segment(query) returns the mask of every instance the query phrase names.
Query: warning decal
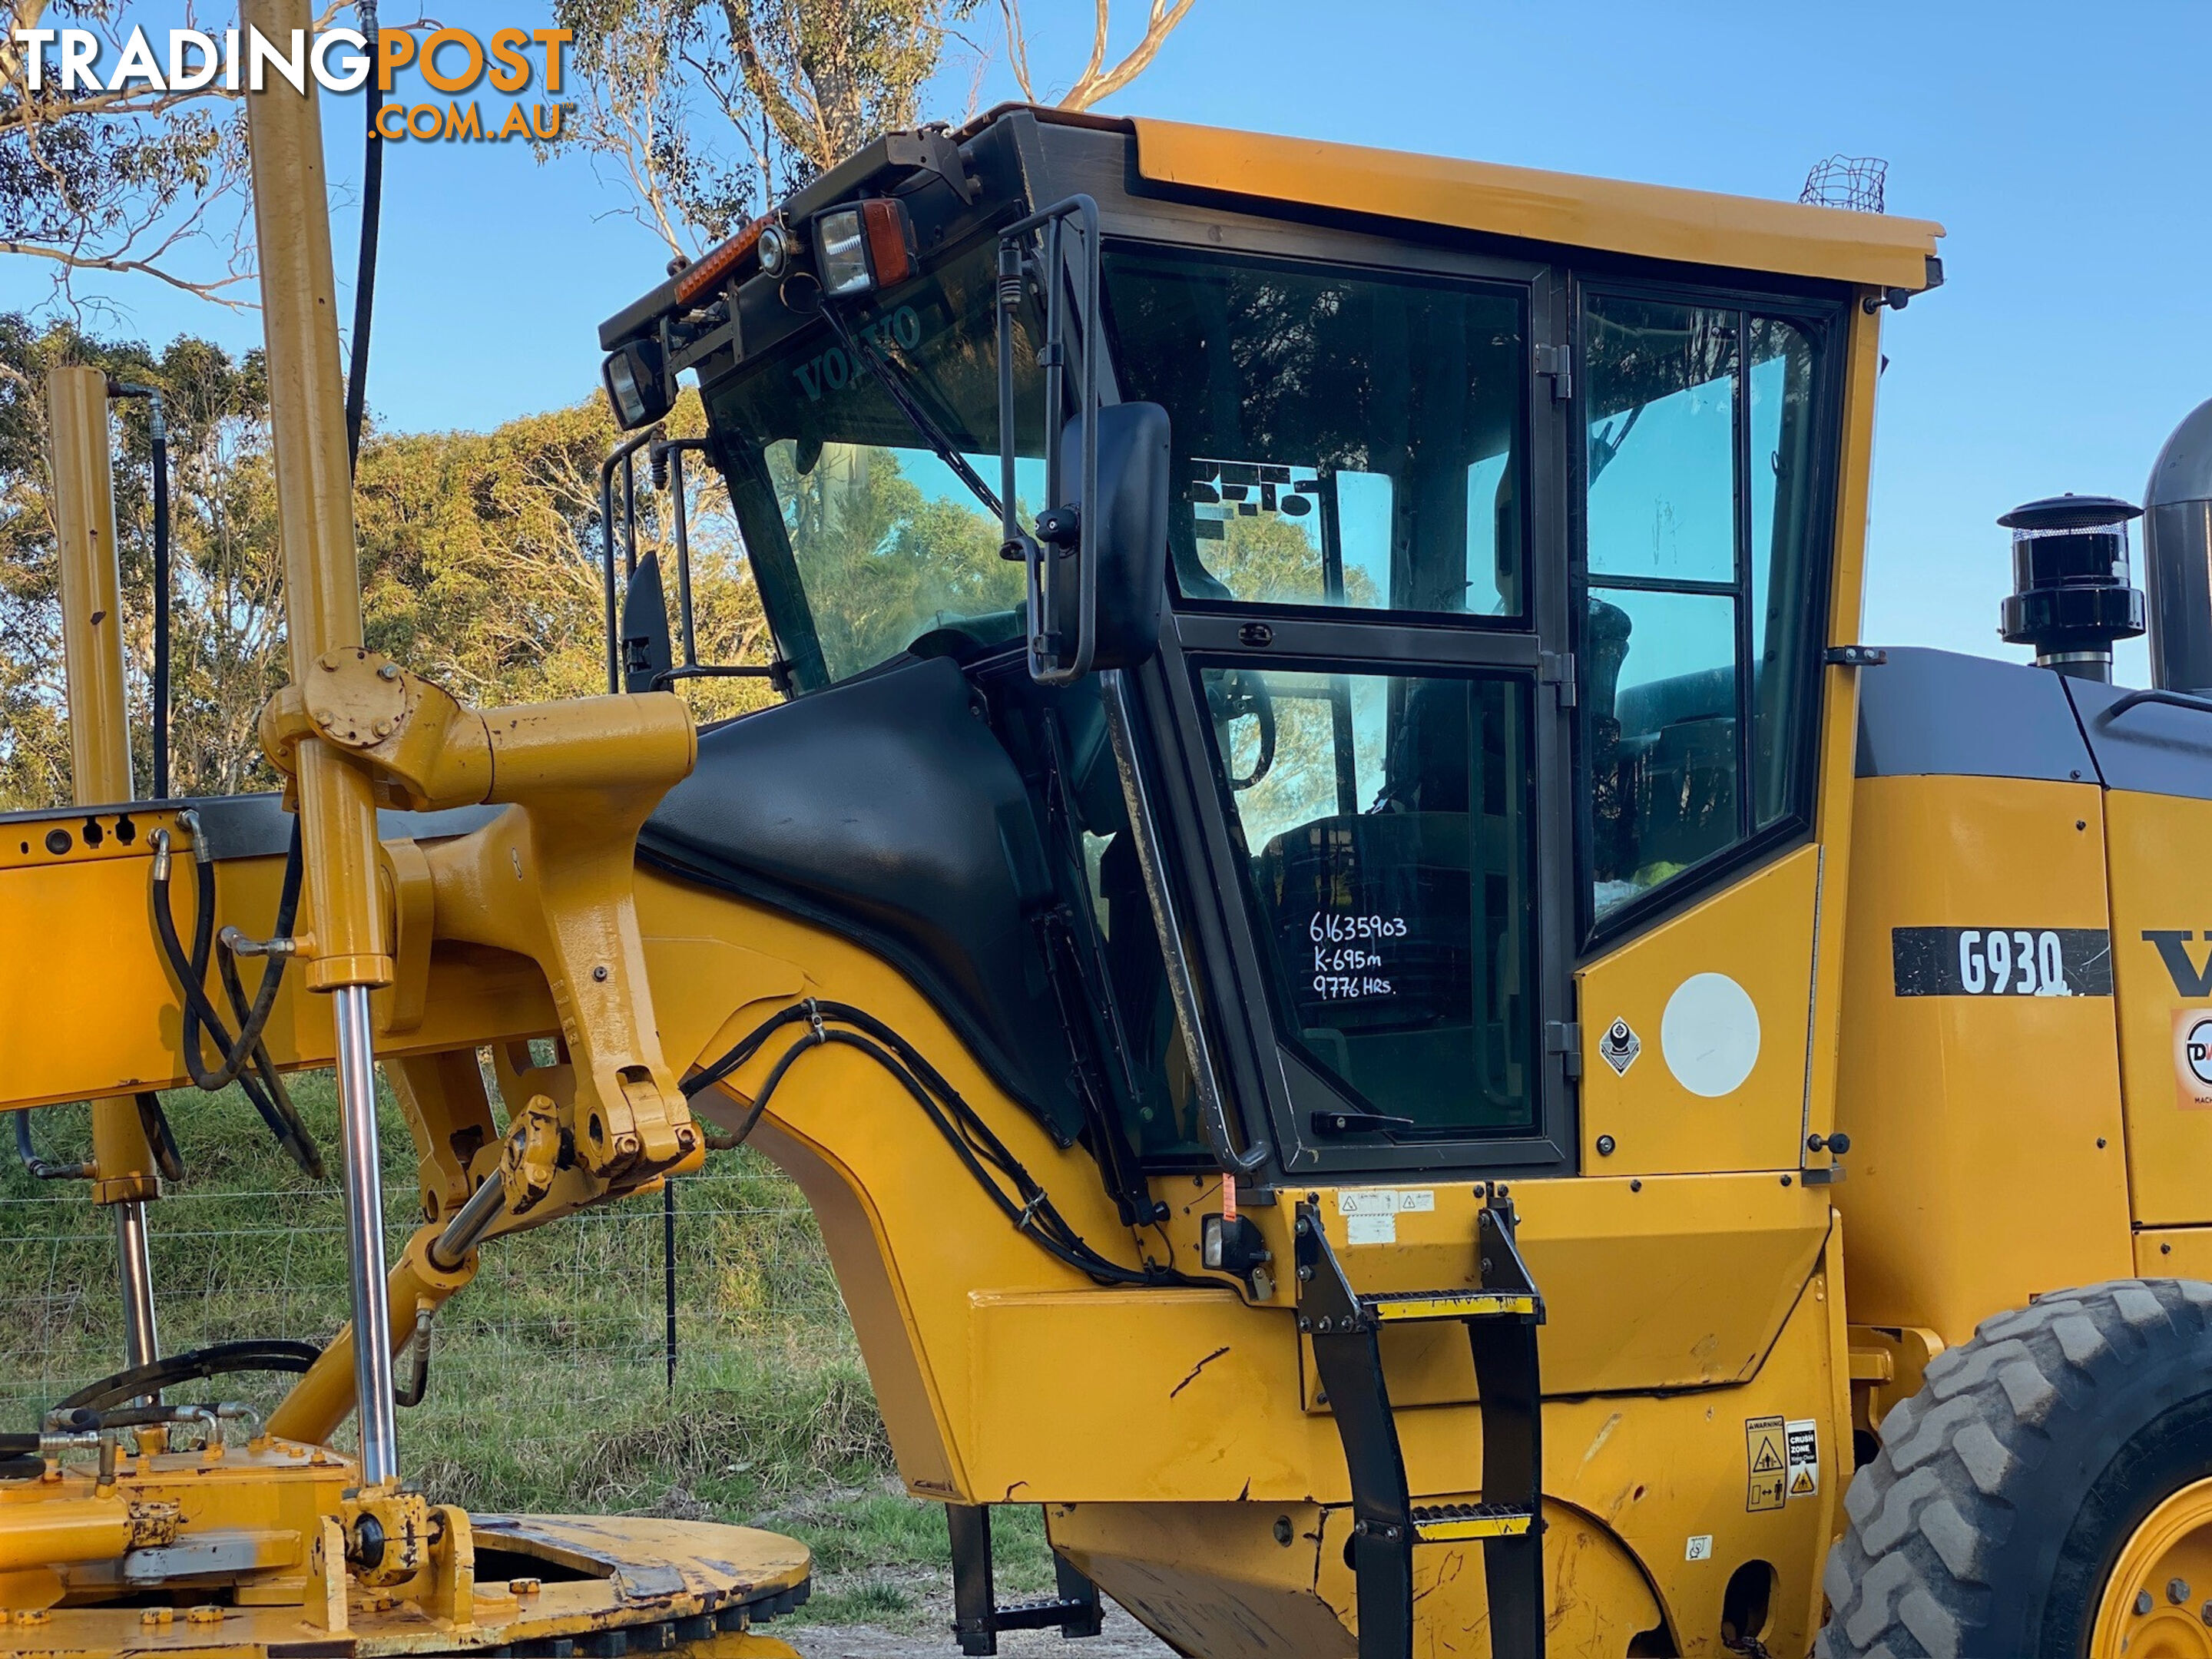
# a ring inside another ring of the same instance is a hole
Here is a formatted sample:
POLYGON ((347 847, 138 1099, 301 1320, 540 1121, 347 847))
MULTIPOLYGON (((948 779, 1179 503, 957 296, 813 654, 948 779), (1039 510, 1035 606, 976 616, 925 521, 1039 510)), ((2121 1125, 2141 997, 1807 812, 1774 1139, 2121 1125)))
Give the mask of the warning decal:
POLYGON ((1782 1416, 1747 1419, 1747 1510, 1750 1512, 1781 1509, 1785 1505, 1788 1478, 1785 1452, 1786 1425, 1782 1416))
POLYGON ((1338 1194, 1338 1212, 1346 1218, 1346 1241, 1349 1245, 1391 1244, 1397 1242, 1396 1218, 1399 1213, 1434 1212, 1435 1190, 1384 1188, 1341 1189, 1338 1194))
POLYGON ((1820 1473, 1817 1420, 1807 1419, 1787 1422, 1786 1440, 1788 1469, 1787 1496, 1792 1498, 1815 1496, 1819 1491, 1820 1473))

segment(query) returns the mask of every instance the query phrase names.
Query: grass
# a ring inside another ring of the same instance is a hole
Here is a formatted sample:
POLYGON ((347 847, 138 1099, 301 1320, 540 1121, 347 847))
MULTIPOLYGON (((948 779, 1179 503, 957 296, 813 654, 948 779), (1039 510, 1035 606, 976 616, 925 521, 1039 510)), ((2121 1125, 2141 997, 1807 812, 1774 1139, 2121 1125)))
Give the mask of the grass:
MULTIPOLYGON (((657 1196, 612 1205, 488 1245, 477 1279, 439 1315, 428 1399, 399 1415, 403 1468, 432 1497, 479 1510, 654 1514, 766 1526, 805 1540, 817 1554, 812 1620, 915 1626, 941 1620, 950 1562, 942 1511, 899 1492, 883 1425, 815 1224, 796 1188, 763 1160, 743 1150, 678 1184, 677 1378, 665 1376, 661 1206, 657 1196)), ((149 1231, 164 1352, 247 1335, 328 1340, 347 1317, 347 1278, 336 1170, 318 1183, 286 1161, 242 1097, 181 1091, 164 1097, 187 1177, 150 1209, 149 1231)), ((0 1324, 0 1425, 27 1428, 49 1403, 121 1364, 112 1225, 81 1183, 37 1182, 8 1157, 0 1159, 0 1274, 9 1310, 0 1324)), ((1034 1594, 1051 1583, 1051 1562, 1036 1510, 1014 1508, 994 1516, 998 1577, 1006 1594, 1034 1594)), ((412 1140, 388 1099, 380 1121, 389 1250, 395 1253, 415 1223, 412 1140)), ((40 1153, 51 1159, 83 1158, 90 1142, 86 1108, 40 1111, 32 1121, 40 1153)), ((336 1106, 327 1073, 295 1080, 301 1115, 334 1166, 336 1106)), ((236 1377, 222 1391, 266 1408, 281 1395, 282 1379, 236 1377)))

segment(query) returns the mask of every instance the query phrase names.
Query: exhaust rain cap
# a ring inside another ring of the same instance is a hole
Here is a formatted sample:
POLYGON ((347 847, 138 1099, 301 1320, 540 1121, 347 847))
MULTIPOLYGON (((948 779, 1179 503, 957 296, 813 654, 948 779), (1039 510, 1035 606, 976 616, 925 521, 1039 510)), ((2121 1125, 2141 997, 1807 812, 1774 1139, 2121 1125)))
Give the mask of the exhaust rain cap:
POLYGON ((2142 510, 2118 497, 2068 495, 2024 504, 1996 521, 2012 532, 2014 592, 2002 602, 2000 632, 2007 642, 2033 646, 2037 665, 2078 678, 2111 682, 2112 642, 2145 632, 2145 598, 2131 584, 2126 526, 2142 510))

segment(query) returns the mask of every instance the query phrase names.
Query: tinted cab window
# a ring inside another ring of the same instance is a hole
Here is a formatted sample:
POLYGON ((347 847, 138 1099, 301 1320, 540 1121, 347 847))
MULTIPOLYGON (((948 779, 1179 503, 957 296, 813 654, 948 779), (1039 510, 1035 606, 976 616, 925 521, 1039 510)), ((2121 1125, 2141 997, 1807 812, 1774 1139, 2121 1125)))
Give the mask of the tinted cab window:
POLYGON ((1811 590, 1826 571, 1814 534, 1819 473, 1814 414, 1815 337, 1808 324, 1736 307, 1596 293, 1583 306, 1584 593, 1581 648, 1583 759, 1589 776, 1589 916, 1596 927, 1802 811, 1820 595, 1811 590))
POLYGON ((1525 610, 1523 301, 1519 292, 1173 251, 1109 250, 1105 275, 1124 395, 1163 404, 1172 417, 1179 495, 1171 521, 1176 581, 1189 599, 1515 617, 1525 610))

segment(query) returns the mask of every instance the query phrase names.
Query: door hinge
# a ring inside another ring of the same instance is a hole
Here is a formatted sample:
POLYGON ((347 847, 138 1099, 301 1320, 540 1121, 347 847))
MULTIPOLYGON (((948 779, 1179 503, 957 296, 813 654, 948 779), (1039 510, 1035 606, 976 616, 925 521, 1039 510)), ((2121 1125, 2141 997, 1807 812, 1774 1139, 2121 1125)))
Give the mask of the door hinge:
POLYGON ((1557 687, 1558 704, 1562 709, 1577 707, 1577 688, 1575 658, 1572 653, 1540 652, 1539 664, 1539 684, 1557 687))
POLYGON ((1535 373, 1551 380, 1553 399, 1557 402, 1566 402, 1573 396, 1571 349, 1565 345, 1537 344, 1534 349, 1535 373))
POLYGON ((1562 1057, 1565 1076, 1570 1080, 1578 1079, 1582 1074, 1582 1030, 1579 1022, 1551 1021, 1546 1023, 1544 1029, 1544 1048, 1547 1054, 1557 1054, 1562 1057))
POLYGON ((1877 647, 1854 644, 1826 647, 1823 654, 1823 662, 1829 665, 1866 667, 1885 665, 1887 660, 1887 650, 1877 647))

